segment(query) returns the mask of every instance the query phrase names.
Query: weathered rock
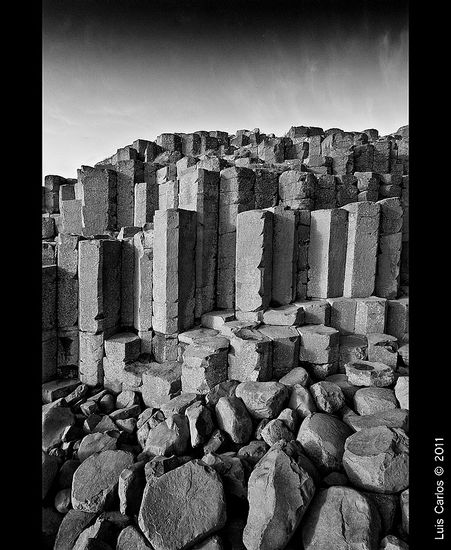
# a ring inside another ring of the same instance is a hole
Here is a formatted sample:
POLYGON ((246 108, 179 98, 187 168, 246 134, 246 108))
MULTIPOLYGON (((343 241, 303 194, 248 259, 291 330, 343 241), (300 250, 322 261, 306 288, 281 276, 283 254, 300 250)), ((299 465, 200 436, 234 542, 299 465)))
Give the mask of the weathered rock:
POLYGON ((300 418, 305 418, 310 414, 316 412, 317 410, 313 397, 308 389, 299 384, 295 384, 291 389, 291 392, 288 403, 288 407, 294 410, 298 414, 300 418))
POLYGON ((386 334, 373 333, 367 335, 368 345, 368 360, 372 362, 378 362, 392 367, 395 371, 397 366, 398 352, 397 353, 398 347, 397 338, 393 336, 386 334))
POLYGON ((258 441, 254 440, 247 445, 240 448, 238 452, 238 456, 242 457, 253 468, 258 461, 265 455, 269 448, 267 444, 263 441, 258 441))
POLYGON ((298 433, 297 438, 307 456, 313 461, 320 471, 326 474, 335 471, 342 471, 343 467, 342 462, 346 439, 352 434, 352 430, 343 422, 337 418, 327 414, 321 413, 315 413, 305 419, 302 423, 298 433))
POLYGON ((117 409, 111 413, 110 413, 109 417, 114 421, 121 420, 125 420, 125 419, 138 417, 141 412, 141 406, 136 404, 126 408, 117 409))
POLYGON ((242 399, 247 409, 252 416, 259 419, 266 418, 272 419, 277 417, 288 398, 289 392, 285 385, 275 382, 243 382, 236 387, 235 393, 237 397, 242 399))
POLYGON ((80 380, 67 380, 64 379, 60 380, 53 380, 49 382, 42 384, 42 398, 43 402, 47 404, 55 401, 59 399, 64 398, 68 395, 71 400, 72 393, 80 384, 80 380))
POLYGON ((361 415, 371 415, 376 413, 393 409, 398 407, 394 391, 388 388, 366 387, 358 390, 354 395, 354 407, 357 413, 361 415))
POLYGON ((300 522, 315 492, 315 484, 311 476, 302 466, 296 455, 290 451, 286 452, 287 444, 282 441, 270 449, 257 465, 250 476, 248 486, 249 512, 246 525, 243 532, 243 542, 248 550, 282 550, 287 544, 300 522))
POLYGON ((61 443, 63 433, 64 433, 67 428, 75 424, 75 418, 70 408, 63 406, 62 401, 56 401, 48 405, 44 405, 42 408, 42 450, 47 451, 61 443))
POLYGON ((82 462, 92 455, 107 450, 115 450, 117 447, 117 438, 105 433, 93 433, 85 436, 81 442, 77 452, 78 459, 82 462))
POLYGON ((105 433, 109 431, 113 431, 117 429, 116 425, 113 421, 109 416, 105 415, 106 416, 103 416, 99 422, 95 424, 93 428, 91 429, 91 433, 105 433))
POLYGON ((72 509, 65 515, 62 521, 55 541, 54 550, 73 550, 75 542, 81 533, 86 529, 96 516, 96 514, 92 512, 86 512, 72 509))
POLYGON ((143 461, 135 463, 122 471, 119 477, 118 487, 119 503, 119 508, 121 513, 128 516, 133 517, 139 513, 144 488, 146 481, 144 468, 146 463, 143 461))
POLYGON ((181 382, 183 392, 188 392, 205 394, 209 391, 216 385, 227 380, 228 357, 229 340, 221 336, 215 336, 201 339, 188 346, 183 354, 183 360, 181 382))
POLYGON ((219 451, 226 441, 227 435, 222 431, 216 428, 213 432, 208 442, 204 445, 203 450, 204 454, 208 454, 210 452, 215 452, 219 451))
POLYGON ((160 407, 165 403, 171 400, 181 389, 181 382, 182 368, 180 363, 176 361, 171 361, 161 364, 154 362, 148 363, 148 368, 142 373, 142 380, 141 393, 144 404, 149 407, 160 407))
POLYGON ((139 395, 134 391, 129 390, 125 390, 118 394, 116 398, 116 409, 120 409, 132 407, 134 405, 139 405, 140 401, 139 395))
POLYGON ((290 387, 298 384, 302 386, 307 387, 310 381, 308 371, 302 367, 296 367, 284 376, 279 379, 279 383, 290 387))
POLYGON ((62 514, 67 514, 71 507, 71 488, 67 488, 59 491, 55 496, 54 505, 57 511, 62 514))
POLYGON ((117 492, 118 481, 121 471, 130 466, 133 462, 133 457, 130 453, 119 450, 109 450, 91 456, 85 460, 75 472, 72 485, 72 505, 74 509, 89 512, 97 512, 103 510, 111 501, 117 492))
POLYGON ((252 433, 252 421, 246 408, 242 400, 237 397, 221 397, 218 401, 215 407, 217 423, 220 429, 227 433, 234 443, 246 444, 250 440, 252 433))
POLYGON ((404 409, 409 409, 409 376, 399 376, 394 389, 395 395, 400 407, 404 409))
POLYGON ((390 366, 379 362, 363 361, 354 361, 345 365, 346 374, 350 383, 356 386, 367 386, 384 387, 389 386, 394 382, 395 376, 394 369, 390 366))
POLYGON ((213 468, 221 477, 226 495, 228 495, 243 499, 247 499, 247 485, 245 471, 240 457, 234 456, 234 453, 224 453, 219 455, 215 453, 208 453, 203 457, 202 461, 213 468))
POLYGON ((262 429, 261 434, 262 439, 267 443, 270 447, 276 443, 280 440, 290 441, 295 438, 292 431, 289 429, 283 421, 278 419, 274 419, 269 421, 267 425, 262 429))
POLYGON ((116 550, 151 550, 151 548, 141 533, 134 526, 130 525, 121 531, 117 540, 116 550))
POLYGON ((160 408, 163 413, 166 417, 172 414, 184 414, 187 408, 196 401, 200 399, 199 395, 192 393, 183 393, 178 396, 163 404, 160 408))
POLYGON ((172 454, 179 455, 183 455, 189 442, 189 425, 186 416, 179 414, 171 414, 167 416, 166 420, 160 423, 150 431, 146 442, 145 451, 152 454, 157 455, 169 456, 172 454))
POLYGON ((356 392, 359 388, 350 383, 346 375, 347 374, 334 374, 327 377, 326 380, 327 382, 331 382, 339 386, 341 389, 347 402, 352 403, 353 401, 353 397, 356 392))
POLYGON ((241 381, 267 381, 271 379, 272 373, 272 340, 268 338, 255 329, 250 329, 244 328, 235 332, 230 339, 230 351, 228 357, 228 378, 241 381))
POLYGON ((215 406, 218 400, 222 397, 235 397, 235 390, 240 382, 233 380, 227 380, 216 385, 207 393, 205 397, 205 401, 208 405, 215 406))
POLYGON ((46 453, 42 451, 42 499, 45 498, 55 479, 57 475, 59 466, 59 462, 57 458, 46 453))
POLYGON ((338 385, 331 382, 321 381, 312 385, 309 389, 317 407, 320 411, 332 414, 338 411, 345 403, 345 398, 341 389, 338 385))
POLYGON ((389 428, 401 428, 408 433, 409 411, 404 409, 391 409, 370 415, 363 415, 363 416, 356 414, 351 411, 343 415, 342 420, 356 431, 363 429, 381 426, 385 426, 389 428))
POLYGON ((214 429, 214 425, 210 410, 198 401, 188 407, 185 412, 185 415, 188 419, 191 442, 191 446, 195 448, 203 444, 207 441, 214 429))
POLYGON ((379 550, 409 550, 408 544, 393 535, 388 535, 382 539, 380 545, 379 550))
POLYGON ((385 535, 391 531, 392 531, 398 510, 398 505, 399 497, 395 494, 386 494, 371 492, 364 492, 360 492, 369 499, 376 507, 380 515, 382 530, 381 535, 385 535))
POLYGON ((145 489, 138 519, 138 525, 155 550, 176 550, 189 547, 222 528, 226 521, 226 512, 224 490, 218 474, 200 461, 194 460, 160 477, 149 479, 145 489))
POLYGON ((277 418, 277 419, 282 420, 289 430, 293 432, 297 429, 299 422, 298 414, 293 409, 287 408, 281 411, 277 418))
POLYGON ((359 548, 359 550, 376 550, 378 546, 380 533, 380 519, 374 506, 368 499, 352 488, 336 486, 320 490, 316 495, 304 518, 303 524, 302 539, 305 550, 347 550, 351 548, 359 548))
POLYGON ((392 493, 401 491, 408 487, 409 479, 409 465, 408 436, 400 429, 391 429, 384 426, 360 430, 348 438, 345 445, 345 451, 343 457, 343 465, 351 483, 357 487, 371 491, 386 493, 392 493))

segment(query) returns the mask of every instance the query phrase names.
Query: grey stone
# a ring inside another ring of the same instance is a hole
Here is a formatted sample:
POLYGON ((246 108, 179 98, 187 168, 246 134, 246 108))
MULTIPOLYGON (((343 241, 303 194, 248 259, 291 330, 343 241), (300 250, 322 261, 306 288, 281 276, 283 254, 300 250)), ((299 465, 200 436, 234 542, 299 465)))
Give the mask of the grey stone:
POLYGON ((66 407, 59 400, 47 405, 42 406, 42 450, 46 452, 60 444, 65 430, 75 424, 75 418, 70 408, 66 407))
POLYGON ((228 356, 229 341, 226 338, 219 336, 203 338, 188 346, 183 354, 182 375, 181 379, 182 391, 187 392, 205 394, 216 385, 227 380, 228 356))
POLYGON ((53 380, 49 382, 42 384, 42 401, 47 404, 55 401, 62 398, 66 398, 66 396, 69 396, 69 402, 66 401, 67 405, 70 405, 72 400, 70 394, 80 385, 80 381, 76 380, 63 380, 53 380))
POLYGON ((78 449, 77 454, 78 459, 82 462, 92 455, 107 450, 115 450, 117 447, 117 438, 105 433, 93 433, 85 436, 82 440, 78 449))
POLYGON ((343 465, 352 484, 357 487, 371 491, 383 493, 393 493, 402 491, 408 487, 409 479, 409 462, 408 437, 401 429, 392 429, 385 426, 380 426, 374 428, 362 429, 348 438, 345 445, 345 451, 343 457, 343 465))
POLYGON ((142 534, 131 524, 121 531, 117 540, 116 550, 151 550, 151 548, 142 534))
POLYGON ((305 387, 299 384, 296 384, 291 387, 291 391, 288 403, 288 407, 296 412, 300 418, 305 418, 310 414, 317 411, 316 405, 314 400, 309 390, 305 387))
POLYGON ((397 402, 394 391, 388 388, 366 387, 358 390, 354 395, 354 407, 357 413, 361 415, 371 415, 376 413, 398 408, 397 402))
POLYGON ((96 513, 77 510, 72 509, 65 515, 62 521, 55 541, 54 550, 73 550, 75 542, 79 536, 93 521, 96 516, 96 513))
POLYGON ((133 462, 133 457, 130 453, 119 450, 108 450, 91 456, 85 460, 75 472, 72 485, 72 505, 74 509, 89 512, 97 512, 103 510, 111 501, 117 493, 118 479, 122 470, 130 466, 133 462))
POLYGON ((290 441, 295 439, 293 433, 282 420, 278 419, 274 419, 269 421, 261 431, 261 436, 263 440, 267 445, 271 447, 280 440, 290 441))
POLYGON ((163 413, 167 418, 171 414, 184 414, 187 408, 191 405, 196 401, 200 399, 199 395, 192 393, 183 393, 178 396, 173 398, 167 402, 163 404, 160 408, 163 413))
POLYGON ((150 430, 146 443, 145 451, 152 454, 157 455, 170 456, 172 453, 179 456, 184 454, 188 445, 190 437, 188 419, 183 415, 175 413, 167 416, 166 420, 150 430))
POLYGON ((207 442, 214 429, 214 424, 210 410, 198 401, 188 407, 185 412, 185 416, 188 418, 191 444, 192 447, 195 448, 207 442))
POLYGON ((288 398, 289 392, 286 386, 277 382, 243 382, 235 388, 235 393, 237 397, 242 399, 251 416, 258 419, 266 418, 271 419, 276 418, 283 408, 288 398))
POLYGON ((342 334, 353 334, 355 330, 356 300, 352 298, 337 297, 339 298, 328 298, 328 302, 330 305, 330 326, 338 330, 342 334))
POLYGON ((333 414, 343 407, 345 403, 345 397, 340 387, 336 384, 326 381, 320 381, 310 386, 309 390, 315 402, 317 409, 322 412, 333 414))
POLYGON ((277 379, 290 372, 292 369, 297 367, 299 360, 299 347, 300 337, 295 327, 288 326, 266 325, 259 327, 259 331, 265 336, 271 339, 273 343, 272 350, 273 377, 277 379))
POLYGON ((299 420, 297 412, 289 408, 285 408, 278 415, 277 419, 282 420, 287 427, 290 431, 295 432, 298 427, 299 420))
POLYGON ((139 513, 143 493, 146 482, 144 468, 146 463, 144 461, 140 461, 123 470, 120 474, 118 484, 119 509, 122 514, 133 517, 139 513))
POLYGON ((304 310, 302 306, 294 304, 283 305, 276 308, 269 308, 263 312, 263 322, 265 325, 282 326, 302 325, 304 321, 304 310))
POLYGON ((367 360, 367 350, 368 346, 366 337, 362 335, 344 335, 340 336, 339 351, 339 373, 345 374, 345 365, 350 362, 357 360, 367 360))
POLYGON ((387 305, 387 300, 384 298, 380 298, 372 296, 366 298, 358 299, 356 309, 355 332, 357 334, 367 334, 376 333, 380 334, 385 333, 385 329, 387 305))
POLYGON ((237 455, 241 457, 253 468, 266 453, 269 447, 264 441, 259 441, 255 440, 250 442, 246 445, 240 448, 237 455))
POLYGON ((408 550, 409 548, 408 544, 393 535, 386 535, 381 541, 380 546, 380 550, 408 550))
POLYGON ((322 473, 327 474, 333 471, 343 471, 342 459, 346 440, 352 433, 352 429, 336 417, 322 413, 315 413, 303 420, 298 433, 297 438, 306 454, 315 464, 322 473))
POLYGON ((395 395, 400 407, 403 409, 409 409, 409 376, 399 376, 396 382, 395 388, 394 389, 395 395))
POLYGON ((282 550, 286 546, 299 524, 315 493, 315 484, 311 476, 304 468, 298 456, 284 442, 280 442, 270 449, 253 470, 249 479, 249 512, 246 525, 243 532, 243 541, 247 550, 282 550))
POLYGON ((169 402, 181 389, 181 383, 182 367, 180 363, 173 361, 161 364, 153 362, 148 364, 148 368, 142 373, 142 380, 141 393, 144 404, 149 407, 160 407, 165 403, 169 402))
POLYGON ((351 411, 343 415, 342 420, 351 427, 354 431, 381 426, 385 426, 391 428, 401 428, 408 433, 409 413, 407 409, 391 409, 370 415, 363 415, 363 416, 356 414, 351 411))
POLYGON ((225 310, 212 311, 205 313, 201 316, 201 323, 203 327, 208 328, 219 330, 226 322, 235 320, 235 313, 233 309, 223 309, 225 310))
POLYGON ((380 532, 380 519, 377 511, 373 504, 364 496, 357 491, 349 487, 336 486, 321 490, 317 493, 308 510, 303 523, 304 527, 302 534, 302 539, 305 550, 346 550, 350 548, 358 548, 362 550, 376 550, 379 542, 380 532))
POLYGON ((347 374, 333 374, 333 375, 326 377, 325 381, 334 383, 340 387, 344 395, 346 401, 351 404, 353 403, 353 397, 355 393, 359 388, 350 383, 346 375, 347 374))
POLYGON ((308 372, 302 367, 296 367, 284 376, 279 379, 279 383, 285 385, 289 387, 293 386, 297 384, 306 387, 308 386, 310 381, 308 372))
POLYGON ((243 381, 267 381, 271 379, 272 373, 272 341, 257 330, 253 329, 241 329, 234 334, 230 339, 230 350, 228 358, 228 379, 243 381))
POLYGON ((218 474, 211 468, 198 461, 194 460, 160 477, 150 479, 147 484, 144 493, 138 520, 139 527, 155 550, 175 550, 179 548, 187 548, 222 528, 226 521, 226 512, 223 486, 218 474))
POLYGON ((347 376, 350 383, 356 386, 363 386, 386 387, 392 385, 395 379, 395 372, 392 367, 380 362, 370 361, 354 361, 349 363, 345 367, 347 376))
POLYGON ((66 514, 71 507, 71 488, 67 488, 59 491, 55 496, 54 505, 57 511, 62 514, 66 514))
POLYGON ((234 455, 234 453, 224 453, 219 455, 215 453, 208 453, 201 459, 204 463, 212 467, 221 477, 224 487, 225 494, 245 500, 247 497, 247 477, 240 457, 234 455))
POLYGON ((240 382, 233 380, 227 380, 216 385, 206 394, 205 399, 207 405, 215 406, 220 397, 235 397, 235 391, 240 382))
POLYGON ((393 336, 385 334, 372 333, 374 334, 368 334, 367 338, 368 342, 368 359, 369 361, 382 363, 391 367, 396 371, 398 355, 397 351, 398 349, 397 339, 393 336))
POLYGON ((237 397, 221 397, 218 401, 215 407, 216 417, 217 423, 219 428, 229 435, 229 436, 234 443, 246 444, 250 440, 252 433, 252 422, 248 412, 242 400, 237 397))
POLYGON ((339 333, 336 329, 320 324, 302 326, 297 329, 301 337, 299 357, 300 361, 321 364, 332 363, 338 361, 339 347, 339 333))
POLYGON ((408 488, 401 492, 400 497, 400 501, 402 521, 402 529, 408 536, 409 532, 409 488, 408 488))

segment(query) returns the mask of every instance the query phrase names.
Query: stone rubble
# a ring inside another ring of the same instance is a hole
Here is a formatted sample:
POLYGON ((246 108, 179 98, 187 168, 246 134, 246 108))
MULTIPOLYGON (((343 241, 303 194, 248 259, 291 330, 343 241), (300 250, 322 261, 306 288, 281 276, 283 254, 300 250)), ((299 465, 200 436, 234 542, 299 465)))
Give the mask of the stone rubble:
POLYGON ((408 126, 387 137, 370 128, 361 133, 294 125, 283 137, 252 130, 160 134, 155 140, 136 140, 94 166, 81 166, 75 179, 46 175, 42 208, 42 530, 44 547, 59 550, 184 550, 252 550, 403 549, 408 548, 409 312, 408 284, 409 206, 408 126))

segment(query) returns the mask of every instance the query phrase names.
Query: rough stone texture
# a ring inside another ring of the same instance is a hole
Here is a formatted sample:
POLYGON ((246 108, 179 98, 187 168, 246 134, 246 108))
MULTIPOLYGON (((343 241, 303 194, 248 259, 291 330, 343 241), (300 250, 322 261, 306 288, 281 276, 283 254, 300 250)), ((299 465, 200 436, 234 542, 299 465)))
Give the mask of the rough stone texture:
POLYGON ((133 280, 130 288, 133 302, 133 317, 132 324, 137 331, 149 331, 152 327, 153 299, 153 240, 154 232, 151 228, 138 233, 134 236, 132 241, 133 247, 133 280))
POLYGON ((368 342, 368 360, 370 361, 383 363, 391 367, 396 371, 398 359, 398 352, 397 354, 398 346, 397 340, 395 337, 385 334, 372 333, 367 336, 368 342))
POLYGON ((360 430, 348 438, 345 444, 345 451, 343 457, 343 464, 346 472, 352 484, 357 487, 371 491, 386 493, 397 493, 407 488, 409 483, 409 462, 408 437, 403 430, 396 428, 392 429, 384 426, 360 430))
POLYGON ((247 444, 251 438, 252 432, 252 420, 242 400, 237 397, 221 397, 215 405, 216 420, 219 428, 229 435, 230 438, 234 443, 247 444))
POLYGON ((353 430, 358 431, 362 429, 384 426, 391 428, 400 428, 407 432, 408 432, 409 418, 409 411, 405 409, 392 409, 369 415, 359 415, 350 410, 343 414, 342 419, 345 423, 349 425, 353 430))
POLYGON ((257 311, 267 308, 271 300, 272 277, 273 217, 272 212, 265 210, 251 210, 237 215, 236 224, 236 244, 235 299, 236 309, 242 311, 257 311))
POLYGON ((121 531, 117 540, 116 550, 150 550, 151 548, 143 536, 134 526, 130 525, 121 531))
POLYGON ((195 342, 187 347, 183 354, 183 359, 181 383, 183 392, 199 393, 204 394, 211 390, 216 385, 227 380, 229 341, 225 338, 218 336, 204 338, 195 342))
POLYGON ((194 323, 195 291, 195 256, 196 234, 196 214, 190 211, 170 209, 155 211, 154 222, 153 284, 153 315, 152 326, 155 331, 162 334, 168 335, 191 328, 194 323))
POLYGON ((317 409, 322 412, 333 414, 342 408, 345 403, 345 398, 341 389, 338 385, 328 381, 320 381, 310 386, 309 390, 315 402, 317 409))
POLYGON ((282 206, 276 206, 273 210, 272 272, 272 282, 271 295, 272 301, 280 306, 290 304, 296 297, 296 279, 298 255, 298 235, 299 215, 297 211, 286 208, 282 206))
POLYGON ((324 474, 334 471, 340 471, 343 469, 342 460, 346 440, 352 433, 351 428, 334 416, 322 413, 315 413, 303 420, 298 433, 297 438, 306 454, 324 474))
POLYGON ((367 298, 357 300, 355 324, 355 333, 361 335, 375 333, 381 334, 385 332, 385 328, 387 307, 387 299, 371 296, 367 298))
POLYGON ((314 400, 309 390, 300 384, 295 384, 291 387, 291 391, 288 403, 288 407, 292 409, 297 413, 300 418, 305 418, 310 414, 317 411, 316 405, 314 400))
POLYGON ((380 207, 378 203, 364 201, 346 205, 342 208, 348 211, 348 226, 346 256, 346 265, 344 279, 343 297, 366 297, 373 294, 375 282, 377 248, 378 242, 380 207))
POLYGON ((387 300, 386 327, 386 333, 397 338, 400 343, 404 343, 408 341, 409 323, 409 297, 405 297, 394 300, 387 300))
POLYGON ((144 461, 140 461, 127 468, 122 471, 119 477, 118 487, 119 503, 119 509, 122 514, 132 517, 138 514, 140 507, 145 484, 145 475, 144 471, 145 463, 144 461))
POLYGON ((278 443, 268 451, 255 468, 250 476, 248 485, 249 513, 243 533, 243 542, 248 550, 280 550, 284 549, 298 526, 315 493, 315 484, 312 478, 304 468, 296 453, 285 443, 278 443))
POLYGON ((118 481, 120 473, 126 468, 130 467, 133 462, 133 457, 130 453, 119 450, 108 450, 97 454, 93 455, 86 459, 79 467, 74 474, 72 486, 72 505, 75 510, 80 510, 86 512, 98 512, 103 510, 109 506, 112 500, 117 493, 118 481))
POLYGON ((367 360, 367 338, 363 335, 347 335, 345 336, 340 336, 339 345, 339 373, 345 373, 345 365, 350 362, 357 360, 367 360))
POLYGON ((279 383, 283 384, 289 387, 293 386, 297 384, 306 387, 309 385, 309 375, 307 371, 302 367, 296 367, 284 376, 279 379, 279 383))
POLYGON ((323 298, 343 296, 343 289, 345 270, 346 249, 343 245, 347 238, 347 212, 341 209, 331 209, 329 210, 318 210, 311 213, 310 232, 310 239, 308 251, 309 279, 307 286, 307 296, 317 298, 323 298))
POLYGON ((96 514, 92 512, 86 512, 72 509, 65 515, 62 521, 55 541, 54 550, 73 550, 75 542, 79 536, 94 520, 96 514))
POLYGON ((305 325, 297 329, 301 338, 299 360, 305 362, 309 362, 319 364, 332 363, 338 361, 339 347, 339 333, 336 329, 320 324, 316 325, 305 325))
POLYGON ((402 492, 401 491, 400 497, 400 501, 402 520, 402 529, 408 536, 409 532, 409 490, 408 488, 402 492))
POLYGON ((63 400, 57 401, 42 407, 42 450, 46 452, 59 444, 63 434, 67 429, 75 424, 75 418, 70 408, 64 406, 63 400))
POLYGON ((155 455, 168 456, 173 454, 180 456, 184 454, 188 445, 190 437, 188 419, 183 415, 175 413, 176 414, 167 415, 166 420, 160 423, 155 427, 151 429, 146 441, 145 452, 155 455))
POLYGON ((304 312, 304 320, 303 324, 310 325, 317 325, 321 324, 329 326, 330 314, 330 307, 329 303, 325 300, 310 300, 306 301, 299 301, 294 304, 303 308, 304 312))
POLYGON ((330 326, 338 330, 342 335, 353 334, 355 330, 356 299, 348 298, 338 297, 340 298, 330 298, 327 300, 330 305, 330 326))
POLYGON ((403 409, 409 409, 409 376, 399 376, 396 382, 395 388, 394 389, 395 395, 400 407, 403 409))
POLYGON ((186 417, 188 418, 190 435, 191 446, 195 448, 207 442, 214 429, 214 424, 210 410, 198 401, 188 407, 185 412, 186 417))
POLYGON ((378 296, 390 299, 395 299, 398 295, 400 280, 400 269, 402 242, 403 233, 399 232, 394 234, 380 236, 378 245, 377 260, 375 284, 374 293, 378 296))
POLYGON ((235 320, 235 311, 232 309, 227 309, 223 310, 213 311, 203 314, 201 318, 201 323, 203 327, 220 330, 223 325, 227 322, 235 320))
POLYGON ((380 519, 377 511, 373 504, 364 496, 352 488, 336 486, 321 490, 317 493, 308 510, 303 522, 302 539, 305 550, 347 550, 351 548, 359 548, 359 550, 377 550, 380 534, 380 519))
POLYGON ((138 520, 139 526, 154 550, 176 550, 189 547, 222 528, 226 521, 226 510, 222 483, 217 473, 211 468, 199 461, 194 460, 169 472, 163 476, 149 479, 145 489, 138 520))
POLYGON ((104 382, 103 357, 104 332, 96 334, 91 332, 85 332, 79 331, 79 371, 80 381, 89 386, 96 386, 104 382))
POLYGON ((394 391, 388 388, 370 387, 366 387, 358 390, 354 395, 354 407, 357 413, 361 415, 369 415, 397 408, 398 406, 394 391))
POLYGON ((395 373, 393 368, 383 363, 371 361, 354 361, 349 363, 345 367, 347 376, 350 383, 356 386, 368 386, 383 387, 390 386, 395 381, 395 373))
POLYGON ((304 321, 304 310, 302 306, 299 306, 295 304, 291 304, 282 306, 275 308, 270 308, 263 312, 263 322, 265 325, 282 326, 301 325, 304 321))
POLYGON ((393 535, 388 535, 382 539, 380 546, 380 550, 408 550, 409 546, 405 542, 398 538, 393 535))
POLYGON ((243 381, 266 381, 271 379, 272 375, 272 341, 257 330, 253 329, 241 329, 234 334, 230 339, 230 351, 228 357, 228 379, 243 381))
POLYGON ((269 421, 264 427, 261 431, 261 436, 264 442, 270 447, 272 446, 280 440, 290 441, 295 439, 293 433, 282 420, 278 419, 274 419, 269 421))
POLYGON ((277 379, 285 375, 298 365, 299 359, 299 334, 295 328, 290 326, 264 325, 259 328, 259 332, 273 341, 272 349, 273 377, 277 379))
POLYGON ((275 382, 243 382, 236 387, 235 392, 236 396, 242 399, 249 413, 255 418, 260 419, 265 418, 272 419, 276 418, 283 408, 288 398, 289 392, 285 385, 275 382))

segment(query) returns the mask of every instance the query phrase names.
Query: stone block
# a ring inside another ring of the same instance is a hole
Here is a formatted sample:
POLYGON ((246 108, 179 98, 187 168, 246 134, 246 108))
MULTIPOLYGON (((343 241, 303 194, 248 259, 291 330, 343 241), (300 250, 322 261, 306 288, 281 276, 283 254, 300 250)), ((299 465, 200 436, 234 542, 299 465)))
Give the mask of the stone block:
POLYGON ((270 308, 264 311, 262 321, 265 325, 288 326, 304 324, 304 311, 303 306, 294 303, 274 308, 270 308))
POLYGON ((154 223, 153 280, 153 307, 152 326, 156 332, 169 335, 190 328, 194 323, 195 295, 195 257, 196 235, 196 213, 185 210, 172 210, 159 210, 155 212, 154 223))
POLYGON ((139 357, 141 344, 138 336, 132 332, 122 332, 105 339, 104 346, 106 356, 111 363, 127 363, 135 361, 139 357))
POLYGON ((273 343, 272 350, 273 378, 279 379, 298 366, 299 358, 299 343, 300 341, 299 334, 295 327, 289 326, 263 325, 259 328, 259 332, 270 339, 273 343))
POLYGON ((233 309, 229 309, 227 310, 221 310, 213 311, 203 314, 201 318, 201 325, 204 327, 213 329, 220 330, 223 325, 227 322, 235 320, 235 313, 233 309))
POLYGON ((81 382, 89 386, 103 385, 103 358, 104 336, 103 332, 98 333, 86 332, 79 330, 79 377, 81 382))
POLYGON ((83 235, 87 236, 98 235, 102 234, 109 230, 115 230, 117 226, 117 173, 111 169, 94 168, 87 166, 83 166, 78 171, 78 181, 76 185, 76 198, 82 200, 82 213, 83 235))
POLYGON ((133 245, 134 241, 134 236, 141 231, 140 227, 128 226, 130 227, 122 227, 117 237, 121 244, 121 270, 120 293, 120 322, 123 327, 132 327, 134 318, 134 294, 133 290, 135 267, 135 250, 133 245))
POLYGON ((241 329, 234 334, 230 339, 230 352, 228 356, 228 379, 242 381, 267 381, 272 379, 272 341, 257 330, 255 329, 241 329))
POLYGON ((79 333, 77 326, 69 329, 59 329, 57 335, 57 367, 59 372, 65 371, 67 367, 76 367, 78 370, 79 358, 79 333))
POLYGON ((372 362, 379 362, 391 367, 395 371, 397 367, 398 355, 398 345, 396 337, 386 334, 373 333, 367 336, 368 344, 368 360, 372 362))
POLYGON ((309 199, 313 201, 315 197, 316 185, 317 184, 315 176, 313 174, 296 170, 287 170, 282 173, 279 178, 279 190, 280 204, 294 208, 302 209, 305 200, 309 199))
POLYGON ((255 171, 255 208, 257 209, 273 207, 277 205, 278 199, 278 176, 277 172, 265 169, 257 168, 255 171))
POLYGON ((229 340, 221 336, 217 337, 208 337, 189 345, 186 349, 183 355, 182 374, 181 383, 183 392, 201 394, 206 394, 216 385, 227 380, 229 340))
POLYGON ((152 353, 155 361, 159 363, 163 363, 169 361, 173 361, 177 360, 178 354, 178 342, 177 333, 173 334, 163 334, 155 331, 152 341, 152 353))
POLYGON ((380 206, 380 214, 379 235, 382 236, 395 234, 401 232, 403 227, 403 209, 400 198, 393 197, 380 200, 378 203, 380 206))
POLYGON ((78 319, 79 284, 78 277, 78 263, 79 257, 78 248, 81 237, 75 235, 59 234, 57 241, 57 279, 58 309, 58 328, 65 329, 77 326, 78 319))
POLYGON ((400 280, 400 269, 402 241, 402 232, 386 235, 380 235, 379 240, 377 258, 375 285, 374 293, 378 296, 390 299, 395 299, 398 295, 400 280))
POLYGON ((386 334, 396 337, 400 343, 408 342, 409 338, 409 297, 392 300, 387 300, 386 334))
POLYGON ((156 137, 156 143, 165 151, 171 151, 169 152, 177 151, 182 152, 182 139, 179 135, 171 133, 164 133, 156 137))
POLYGON ((159 190, 156 183, 155 170, 152 173, 150 169, 145 169, 146 181, 134 183, 134 214, 133 225, 141 227, 145 224, 153 221, 154 213, 159 207, 159 190))
POLYGON ((72 200, 63 200, 60 204, 62 223, 62 233, 81 235, 83 234, 83 206, 82 201, 78 199, 72 200))
POLYGON ((293 304, 297 307, 301 307, 304 311, 304 324, 321 324, 329 326, 330 320, 330 303, 326 300, 319 299, 317 300, 312 300, 298 301, 293 304))
POLYGON ((43 214, 42 217, 42 239, 46 239, 53 238, 55 235, 55 222, 53 218, 48 214, 43 214))
POLYGON ((305 362, 317 364, 321 364, 334 363, 338 361, 339 351, 339 332, 335 329, 321 324, 319 325, 306 325, 296 328, 300 336, 299 358, 301 362, 305 362))
POLYGON ((253 210, 238 214, 237 219, 236 242, 236 293, 235 300, 237 309, 245 312, 262 310, 269 306, 271 299, 272 271, 273 220, 273 213, 267 210, 253 210))
POLYGON ((160 210, 177 209, 179 205, 179 183, 176 179, 175 181, 169 181, 162 183, 158 185, 158 202, 160 210))
POLYGON ((337 298, 330 298, 327 300, 330 305, 330 320, 329 325, 338 330, 342 334, 350 334, 354 333, 355 329, 356 300, 352 298, 346 298, 341 297, 337 298))
POLYGON ((143 162, 139 160, 119 160, 115 167, 117 174, 117 227, 133 226, 134 222, 134 206, 135 200, 134 196, 135 184, 143 181, 144 176, 143 167, 143 162))
POLYGON ((375 282, 377 247, 378 243, 380 205, 372 202, 358 202, 343 206, 348 213, 348 225, 346 255, 346 264, 344 278, 343 297, 367 297, 373 294, 375 282))
POLYGON ((339 339, 339 364, 338 373, 345 373, 345 365, 348 363, 353 361, 366 360, 368 356, 367 353, 368 345, 367 338, 362 335, 342 335, 339 339))
POLYGON ((387 305, 387 299, 372 296, 371 297, 357 300, 356 310, 355 329, 355 334, 385 333, 385 329, 387 305))
POLYGON ((272 283, 271 296, 273 304, 282 305, 290 304, 296 297, 296 286, 298 243, 298 226, 300 222, 298 211, 288 209, 282 206, 276 206, 273 210, 273 233, 272 248, 273 252, 272 267, 272 283))
POLYGON ((158 363, 150 363, 147 371, 143 374, 141 392, 144 404, 148 407, 158 408, 165 403, 177 395, 181 389, 181 384, 182 368, 181 364, 175 361, 171 361, 160 364, 158 363))
POLYGON ((50 242, 42 241, 41 248, 41 252, 42 266, 56 265, 57 261, 57 251, 55 242, 50 242))
POLYGON ((136 330, 148 332, 152 327, 153 297, 153 245, 154 229, 145 229, 144 231, 136 234, 133 238, 133 251, 134 255, 133 262, 134 267, 133 272, 132 290, 133 310, 133 321, 132 323, 136 330))
POLYGON ((336 297, 343 295, 346 261, 346 249, 343 245, 347 241, 348 221, 348 216, 345 210, 341 209, 331 209, 311 212, 310 237, 308 250, 309 278, 307 285, 307 296, 318 298, 336 297))

